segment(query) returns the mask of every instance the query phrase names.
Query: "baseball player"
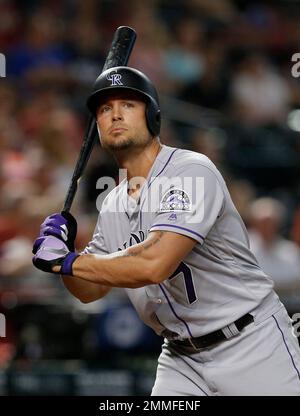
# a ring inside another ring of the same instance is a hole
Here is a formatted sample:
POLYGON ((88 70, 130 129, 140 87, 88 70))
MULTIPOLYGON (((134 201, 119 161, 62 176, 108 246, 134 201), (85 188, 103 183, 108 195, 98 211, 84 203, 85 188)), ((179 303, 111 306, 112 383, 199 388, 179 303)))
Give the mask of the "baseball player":
POLYGON ((273 290, 272 282, 261 269, 250 250, 246 229, 232 201, 223 178, 214 164, 203 154, 162 145, 159 138, 160 126, 160 111, 157 93, 152 83, 143 73, 128 67, 115 67, 99 75, 87 105, 96 118, 102 147, 112 152, 120 167, 127 170, 127 177, 110 192, 103 203, 92 240, 82 253, 75 253, 74 244, 76 233, 76 220, 69 214, 54 214, 46 218, 33 248, 33 263, 39 269, 61 275, 68 290, 83 302, 92 302, 105 296, 112 287, 124 288, 142 320, 165 339, 158 362, 157 373, 152 395, 184 395, 207 396, 232 395, 300 395, 300 355, 297 340, 293 334, 291 322, 284 307, 273 290))

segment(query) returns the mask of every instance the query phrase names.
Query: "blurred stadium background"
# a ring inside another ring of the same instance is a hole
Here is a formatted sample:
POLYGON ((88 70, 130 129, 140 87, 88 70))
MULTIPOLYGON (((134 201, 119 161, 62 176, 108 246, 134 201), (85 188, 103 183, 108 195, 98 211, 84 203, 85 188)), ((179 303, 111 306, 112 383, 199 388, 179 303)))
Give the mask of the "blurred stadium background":
MULTIPOLYGON (((190 0, 84 0, 0 0, 0 52, 6 56, 6 78, 0 78, 0 309, 6 320, 6 337, 0 338, 0 395, 131 395, 149 394, 152 385, 161 339, 141 323, 121 291, 115 290, 109 297, 89 305, 82 304, 68 293, 57 277, 48 276, 34 269, 31 262, 31 247, 44 217, 60 210, 80 146, 87 116, 85 100, 102 65, 115 29, 121 25, 131 25, 137 32, 138 38, 129 64, 144 71, 155 83, 160 93, 163 116, 162 143, 204 152, 215 162, 226 178, 232 197, 250 232, 252 247, 265 271, 274 279, 275 287, 291 316, 300 311, 300 78, 292 76, 292 54, 300 52, 300 1, 190 0)), ((77 247, 82 249, 89 240, 97 218, 96 200, 100 191, 96 186, 97 179, 103 176, 119 177, 115 162, 97 146, 94 150, 72 211, 79 223, 77 247)))

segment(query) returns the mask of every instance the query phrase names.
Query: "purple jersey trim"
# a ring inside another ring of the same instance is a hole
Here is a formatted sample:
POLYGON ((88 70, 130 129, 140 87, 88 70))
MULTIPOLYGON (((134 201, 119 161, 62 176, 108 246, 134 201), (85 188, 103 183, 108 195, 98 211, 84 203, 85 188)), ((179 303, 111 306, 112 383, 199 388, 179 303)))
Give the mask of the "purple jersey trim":
POLYGON ((293 366, 297 373, 299 379, 300 381, 300 375, 299 371, 296 366, 294 360, 285 340, 284 335, 274 315, 272 315, 272 316, 275 321, 278 328, 281 333, 283 340, 284 343, 292 362, 293 366))
POLYGON ((185 326, 191 338, 193 337, 193 336, 188 326, 187 322, 183 320, 183 319, 178 316, 173 307, 169 299, 163 286, 163 284, 159 284, 159 286, 161 289, 169 305, 171 310, 177 319, 181 321, 185 326))
POLYGON ((170 161, 174 153, 178 150, 180 149, 175 149, 171 154, 168 159, 167 161, 161 170, 153 179, 150 183, 149 182, 148 189, 149 189, 151 185, 158 176, 163 172, 170 161))
POLYGON ((176 228, 181 229, 185 231, 189 232, 199 237, 204 241, 206 239, 203 236, 196 232, 187 228, 171 224, 156 224, 152 226, 151 229, 155 227, 164 226, 176 228))
MULTIPOLYGON (((156 178, 163 172, 170 161, 173 155, 179 149, 175 148, 169 157, 165 164, 161 170, 153 179, 148 185, 148 190, 156 178)), ((142 208, 145 200, 144 200, 140 208, 140 226, 142 229, 142 208)))

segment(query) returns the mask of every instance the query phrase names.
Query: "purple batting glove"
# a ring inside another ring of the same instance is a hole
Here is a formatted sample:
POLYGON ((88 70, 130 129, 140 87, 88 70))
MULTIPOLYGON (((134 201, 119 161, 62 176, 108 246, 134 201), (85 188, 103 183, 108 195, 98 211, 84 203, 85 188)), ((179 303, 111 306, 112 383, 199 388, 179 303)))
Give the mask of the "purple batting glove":
POLYGON ((73 275, 72 266, 76 258, 80 255, 74 252, 70 252, 66 244, 59 239, 53 236, 46 236, 44 237, 40 237, 35 241, 34 248, 34 252, 35 254, 32 261, 35 267, 45 272, 59 274, 73 275), (54 266, 61 266, 60 270, 56 272, 52 271, 54 266))
POLYGON ((66 244, 70 251, 75 251, 74 243, 76 238, 77 230, 77 223, 75 218, 68 212, 62 212, 61 214, 57 213, 51 215, 47 217, 41 225, 39 237, 48 236, 54 236, 58 238, 66 244))

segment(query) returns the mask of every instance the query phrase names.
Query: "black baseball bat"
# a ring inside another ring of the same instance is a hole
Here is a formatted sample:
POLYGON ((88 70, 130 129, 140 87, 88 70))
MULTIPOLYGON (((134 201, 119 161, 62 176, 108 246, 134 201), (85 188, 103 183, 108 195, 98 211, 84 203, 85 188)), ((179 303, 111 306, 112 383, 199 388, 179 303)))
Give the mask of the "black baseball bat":
MULTIPOLYGON (((94 145, 98 136, 96 121, 94 116, 90 115, 80 152, 66 196, 63 207, 62 212, 69 212, 77 190, 78 182, 82 175, 89 158, 94 145)), ((107 57, 103 67, 101 73, 110 68, 118 66, 126 66, 127 64, 136 39, 136 32, 131 27, 125 26, 119 26, 115 32, 107 57)))

